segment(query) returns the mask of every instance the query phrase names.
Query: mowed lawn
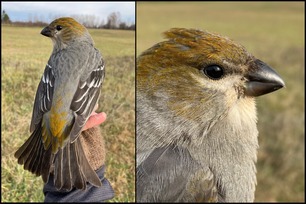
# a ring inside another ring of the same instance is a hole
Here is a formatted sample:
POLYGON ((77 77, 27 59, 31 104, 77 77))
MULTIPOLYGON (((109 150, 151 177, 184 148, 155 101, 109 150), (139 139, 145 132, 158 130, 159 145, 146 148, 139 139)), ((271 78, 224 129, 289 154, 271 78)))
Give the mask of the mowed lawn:
POLYGON ((162 32, 174 27, 195 28, 217 33, 227 36, 246 47, 248 51, 277 70, 286 83, 286 87, 276 92, 257 98, 258 116, 259 142, 257 169, 257 184, 255 201, 259 202, 270 201, 290 202, 295 201, 303 202, 305 198, 305 161, 305 133, 304 129, 305 115, 304 99, 305 67, 304 15, 305 9, 304 2, 173 2, 137 2, 137 55, 163 39, 162 32))
MULTIPOLYGON (((18 27, 2 26, 1 87, 1 93, 2 97, 1 106, 1 157, 1 202, 20 202, 24 201, 37 202, 42 202, 44 198, 42 191, 43 187, 43 182, 41 177, 36 177, 27 171, 23 170, 23 166, 17 164, 17 160, 14 157, 14 153, 24 142, 30 135, 29 129, 32 113, 33 103, 37 87, 52 50, 52 44, 51 40, 44 36, 40 35, 41 27, 18 27)), ((101 51, 106 63, 106 76, 103 86, 98 111, 104 111, 107 115, 107 121, 101 125, 101 131, 105 141, 107 153, 106 158, 106 171, 105 175, 112 185, 115 192, 115 198, 110 201, 115 202, 131 202, 135 201, 135 31, 108 30, 89 30, 95 42, 97 48, 101 51)))

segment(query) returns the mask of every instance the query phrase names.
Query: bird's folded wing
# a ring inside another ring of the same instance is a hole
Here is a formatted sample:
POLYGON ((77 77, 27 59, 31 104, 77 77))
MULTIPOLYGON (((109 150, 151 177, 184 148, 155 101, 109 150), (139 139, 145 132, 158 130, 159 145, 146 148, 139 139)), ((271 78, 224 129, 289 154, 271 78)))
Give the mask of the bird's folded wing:
POLYGON ((77 138, 86 122, 93 110, 98 101, 100 94, 100 89, 105 75, 104 62, 101 58, 100 62, 84 81, 81 77, 77 90, 74 96, 70 107, 76 114, 75 122, 71 130, 70 135, 70 142, 73 142, 77 138))
POLYGON ((200 165, 192 159, 187 149, 181 147, 167 146, 169 147, 156 148, 137 168, 137 202, 155 202, 159 201, 170 202, 199 201, 206 202, 218 200, 218 195, 216 182, 213 174, 211 170, 200 165))
POLYGON ((51 109, 52 101, 53 96, 55 79, 54 75, 54 71, 52 70, 55 68, 50 66, 52 65, 47 64, 40 82, 38 86, 35 98, 33 110, 31 123, 30 128, 30 132, 32 132, 36 129, 37 125, 41 122, 43 114, 47 112, 51 109))

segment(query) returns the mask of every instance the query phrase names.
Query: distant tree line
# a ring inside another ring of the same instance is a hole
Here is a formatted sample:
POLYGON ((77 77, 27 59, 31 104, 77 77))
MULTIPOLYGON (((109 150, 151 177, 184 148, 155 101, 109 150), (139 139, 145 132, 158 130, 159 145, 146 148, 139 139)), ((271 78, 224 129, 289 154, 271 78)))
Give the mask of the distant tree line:
MULTIPOLYGON (((122 21, 119 12, 112 12, 107 18, 106 23, 105 20, 100 20, 97 16, 93 15, 73 15, 71 16, 88 28, 106 29, 110 29, 131 30, 135 30, 135 24, 130 25, 125 22, 122 21)), ((43 27, 49 24, 43 21, 45 20, 40 19, 36 16, 35 15, 33 19, 31 15, 28 21, 26 22, 14 21, 13 23, 10 19, 8 14, 3 9, 1 17, 1 23, 4 24, 11 24, 19 26, 39 26, 43 27)), ((54 16, 54 20, 55 19, 61 16, 54 16)))
POLYGON ((5 11, 6 10, 3 10, 1 16, 1 23, 11 23, 11 21, 8 15, 5 11))

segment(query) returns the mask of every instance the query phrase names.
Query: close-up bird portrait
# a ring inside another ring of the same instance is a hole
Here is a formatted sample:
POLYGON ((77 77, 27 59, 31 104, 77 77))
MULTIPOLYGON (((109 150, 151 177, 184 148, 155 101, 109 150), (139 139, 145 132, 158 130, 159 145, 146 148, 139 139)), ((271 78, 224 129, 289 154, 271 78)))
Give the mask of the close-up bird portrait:
POLYGON ((251 54, 242 46, 225 37, 205 31, 195 29, 173 28, 164 33, 167 40, 157 44, 142 53, 137 60, 137 173, 137 201, 143 202, 254 202, 256 182, 256 166, 258 143, 257 116, 254 98, 277 90, 285 86, 284 82, 274 69, 251 54))
POLYGON ((138 2, 136 6, 137 16, 137 25, 136 112, 136 201, 141 202, 305 202, 305 132, 304 128, 305 116, 304 102, 305 76, 304 2, 138 2))

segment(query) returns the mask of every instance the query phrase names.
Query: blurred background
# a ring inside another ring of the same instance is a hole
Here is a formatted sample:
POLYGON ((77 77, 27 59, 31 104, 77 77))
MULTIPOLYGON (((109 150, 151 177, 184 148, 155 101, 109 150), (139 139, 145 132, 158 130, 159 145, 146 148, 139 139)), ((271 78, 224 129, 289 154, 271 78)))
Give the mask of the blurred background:
POLYGON ((278 201, 285 202, 302 202, 305 198, 305 145, 305 131, 304 127, 305 117, 304 95, 305 71, 305 53, 304 2, 179 2, 175 3, 169 2, 137 2, 136 6, 137 20, 137 56, 143 51, 163 40, 162 32, 174 27, 195 28, 217 33, 228 37, 245 46, 248 51, 274 68, 283 77, 287 87, 274 93, 257 98, 258 115, 259 143, 260 147, 258 151, 256 201, 261 202, 269 201, 274 202, 278 201))
POLYGON ((23 166, 19 165, 14 157, 14 153, 25 141, 30 135, 29 129, 36 90, 42 74, 53 48, 52 41, 39 33, 43 28, 57 17, 69 16, 76 19, 87 27, 95 43, 95 47, 101 51, 106 64, 106 74, 101 93, 98 112, 104 111, 107 115, 107 120, 100 126, 105 142, 106 152, 106 169, 105 176, 111 184, 115 192, 115 197, 109 202, 135 202, 135 2, 37 2, 1 2, 1 97, 1 202, 40 202, 44 200, 42 179, 23 169, 23 166))

